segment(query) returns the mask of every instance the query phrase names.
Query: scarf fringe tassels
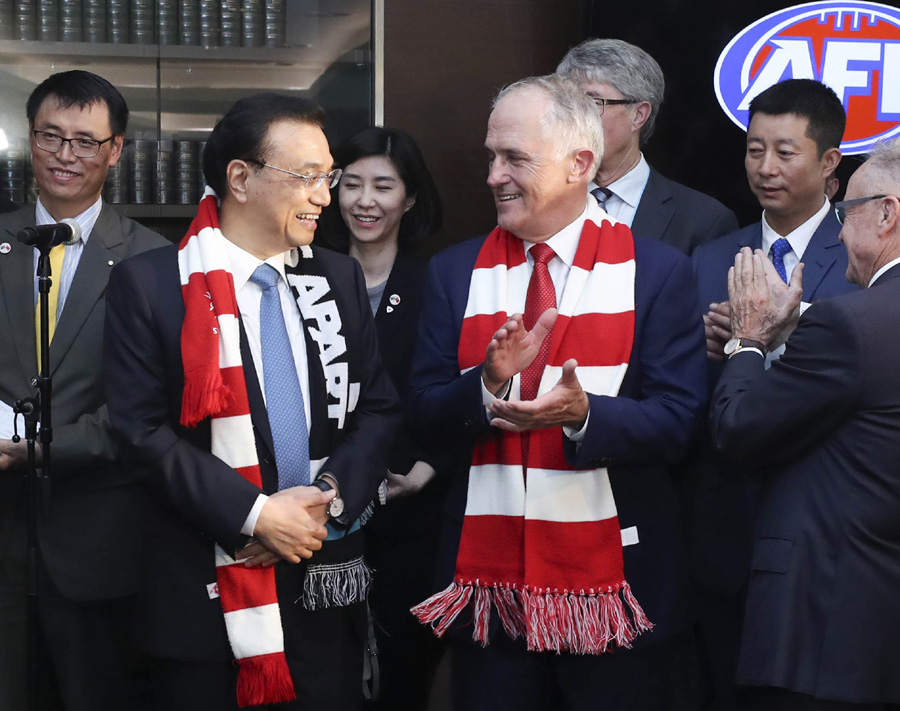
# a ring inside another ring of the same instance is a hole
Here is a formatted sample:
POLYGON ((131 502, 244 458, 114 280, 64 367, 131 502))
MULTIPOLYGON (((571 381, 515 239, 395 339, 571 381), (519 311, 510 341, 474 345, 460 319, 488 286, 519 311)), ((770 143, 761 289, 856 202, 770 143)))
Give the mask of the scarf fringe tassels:
POLYGON ((468 583, 455 581, 444 590, 412 608, 411 612, 424 624, 430 625, 437 637, 442 637, 474 597, 473 612, 474 640, 484 646, 488 646, 491 606, 496 609, 505 632, 512 639, 524 638, 529 651, 598 655, 607 652, 613 644, 620 648, 630 648, 633 640, 640 634, 653 628, 626 582, 602 592, 593 590, 580 592, 520 589, 502 585, 486 586, 477 581, 468 583))
POLYGON ((237 696, 241 701, 240 706, 254 706, 292 701, 296 698, 295 689, 284 654, 271 654, 237 660, 241 671, 238 677, 237 688, 237 696))

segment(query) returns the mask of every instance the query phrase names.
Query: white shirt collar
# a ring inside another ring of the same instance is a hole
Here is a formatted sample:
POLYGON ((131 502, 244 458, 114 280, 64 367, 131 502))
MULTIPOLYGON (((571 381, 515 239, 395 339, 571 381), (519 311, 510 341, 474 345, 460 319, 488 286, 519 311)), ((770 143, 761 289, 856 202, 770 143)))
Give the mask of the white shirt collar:
MULTIPOLYGON (((624 175, 606 187, 610 190, 632 209, 636 208, 639 203, 650 174, 650 166, 641 152, 640 158, 636 165, 624 175)), ((598 187, 597 183, 591 181, 588 192, 598 187)))
POLYGON ((886 272, 892 268, 900 263, 900 257, 898 257, 884 265, 873 275, 869 282, 867 286, 870 287, 886 272))
MULTIPOLYGON (((556 256, 569 267, 573 264, 583 227, 592 203, 598 212, 602 212, 593 197, 589 195, 585 208, 579 217, 544 242, 552 248, 556 256)), ((530 251, 534 244, 526 242, 525 247, 529 262, 533 264, 533 259, 530 255, 530 251)))
MULTIPOLYGON (((88 241, 89 237, 102 209, 102 197, 98 197, 97 201, 73 219, 81 226, 81 240, 84 244, 88 241)), ((35 207, 35 221, 37 225, 43 225, 54 224, 58 222, 49 212, 38 197, 35 207)))
POLYGON ((235 291, 240 291, 246 284, 256 269, 263 263, 269 264, 275 268, 286 283, 285 264, 291 252, 290 251, 278 254, 265 260, 261 260, 222 236, 221 238, 224 243, 229 260, 235 291))
POLYGON ((761 247, 764 253, 768 254, 775 241, 782 237, 788 240, 794 253, 801 259, 813 235, 827 215, 833 209, 829 200, 823 195, 823 205, 817 212, 787 235, 781 235, 774 231, 767 221, 764 210, 762 217, 762 242, 761 247))

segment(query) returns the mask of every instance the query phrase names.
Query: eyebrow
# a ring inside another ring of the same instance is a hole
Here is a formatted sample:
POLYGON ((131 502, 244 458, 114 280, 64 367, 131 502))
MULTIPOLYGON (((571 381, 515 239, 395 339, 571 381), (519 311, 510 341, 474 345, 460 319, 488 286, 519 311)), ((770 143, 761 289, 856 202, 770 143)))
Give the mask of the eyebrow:
MULTIPOLYGON (((397 182, 397 179, 392 176, 388 175, 382 176, 375 176, 374 179, 376 181, 382 181, 397 182)), ((343 177, 356 179, 361 180, 362 178, 359 174, 347 172, 343 172, 343 177)))
MULTIPOLYGON (((35 125, 33 130, 58 134, 58 135, 63 136, 64 132, 62 128, 54 124, 47 124, 41 128, 35 125)), ((92 140, 97 140, 93 132, 87 131, 76 131, 73 137, 80 138, 88 138, 92 140)))

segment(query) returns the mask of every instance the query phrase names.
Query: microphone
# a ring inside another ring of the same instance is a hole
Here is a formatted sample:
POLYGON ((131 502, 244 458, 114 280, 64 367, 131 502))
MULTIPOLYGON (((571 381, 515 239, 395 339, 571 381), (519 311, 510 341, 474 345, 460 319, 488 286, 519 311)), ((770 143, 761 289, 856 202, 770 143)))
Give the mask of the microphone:
POLYGON ((60 223, 22 228, 16 235, 18 241, 26 245, 42 248, 51 248, 61 244, 68 245, 76 244, 81 238, 81 227, 74 219, 65 218, 60 223))

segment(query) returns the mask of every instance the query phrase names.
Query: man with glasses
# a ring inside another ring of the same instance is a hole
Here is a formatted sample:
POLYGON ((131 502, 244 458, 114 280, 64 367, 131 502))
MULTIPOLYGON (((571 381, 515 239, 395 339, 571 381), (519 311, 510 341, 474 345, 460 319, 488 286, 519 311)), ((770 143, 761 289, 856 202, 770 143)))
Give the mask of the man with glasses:
POLYGON ((368 571, 363 563, 359 525, 366 518, 387 467, 385 456, 398 422, 396 395, 382 368, 363 275, 355 260, 312 246, 319 218, 339 177, 323 131, 324 111, 306 99, 263 93, 238 101, 215 126, 202 157, 208 189, 182 245, 140 256, 115 269, 110 280, 106 343, 110 420, 141 461, 153 466, 148 480, 156 495, 145 553, 148 573, 140 592, 139 643, 152 655, 153 709, 171 711, 263 705, 267 708, 352 710, 361 707, 368 571))
POLYGON ((745 347, 729 356, 712 401, 711 426, 713 441, 726 458, 754 462, 760 491, 737 681, 748 686, 747 709, 894 709, 900 702, 900 678, 895 671, 900 654, 900 612, 895 600, 900 581, 900 528, 896 525, 900 503, 900 381, 895 374, 900 323, 900 140, 877 146, 849 181, 846 200, 836 206, 843 222, 839 237, 848 255, 846 278, 862 290, 814 303, 797 322, 801 293, 797 276, 790 287, 766 274, 772 270, 762 250, 741 249, 729 278, 732 330, 736 338, 753 340, 770 347, 796 324, 784 355, 766 371, 761 354, 745 347))
MULTIPOLYGON (((105 290, 111 266, 131 255, 168 244, 165 239, 117 213, 100 198, 107 171, 120 160, 129 110, 119 91, 103 78, 82 70, 55 74, 34 89, 26 106, 32 163, 39 201, 0 218, 0 398, 7 406, 36 392, 31 380, 39 373, 36 334, 37 287, 36 278, 37 249, 18 243, 16 233, 24 227, 76 220, 82 231, 77 243, 51 249, 52 281, 50 300, 53 437, 51 478, 37 512, 39 629, 34 636, 49 653, 49 663, 41 656, 41 668, 51 666, 65 709, 121 709, 125 703, 133 634, 133 601, 139 569, 140 469, 125 463, 107 416, 101 359, 105 290)), ((26 709, 26 485, 26 443, 0 439, 0 709, 26 709)), ((11 416, 0 431, 11 431, 11 416)))
POLYGON ((636 236, 659 239, 688 254, 701 244, 738 228, 738 223, 733 213, 715 199, 666 178, 650 167, 641 150, 653 133, 657 116, 663 100, 665 84, 663 73, 656 61, 639 47, 617 39, 589 39, 569 51, 557 68, 557 73, 574 78, 594 100, 602 119, 606 150, 589 190, 611 216, 631 227, 636 236))
MULTIPOLYGON (((838 239, 840 225, 825 192, 841 157, 840 146, 847 118, 841 102, 830 88, 814 80, 791 79, 772 86, 751 101, 744 162, 750 187, 763 209, 761 221, 698 248, 692 256, 705 316, 711 388, 719 376, 725 354, 748 344, 732 339, 728 305, 727 276, 736 254, 744 247, 764 250, 779 280, 787 283, 802 259, 804 267, 802 277, 804 305, 856 289, 844 279, 848 256, 838 239)), ((736 704, 734 679, 746 580, 751 567, 751 540, 758 479, 735 475, 734 465, 719 462, 711 450, 706 450, 696 468, 697 483, 693 528, 693 562, 704 604, 699 605, 703 658, 708 659, 713 708, 730 709, 736 704)), ((767 355, 769 364, 783 351, 782 347, 767 355)))

